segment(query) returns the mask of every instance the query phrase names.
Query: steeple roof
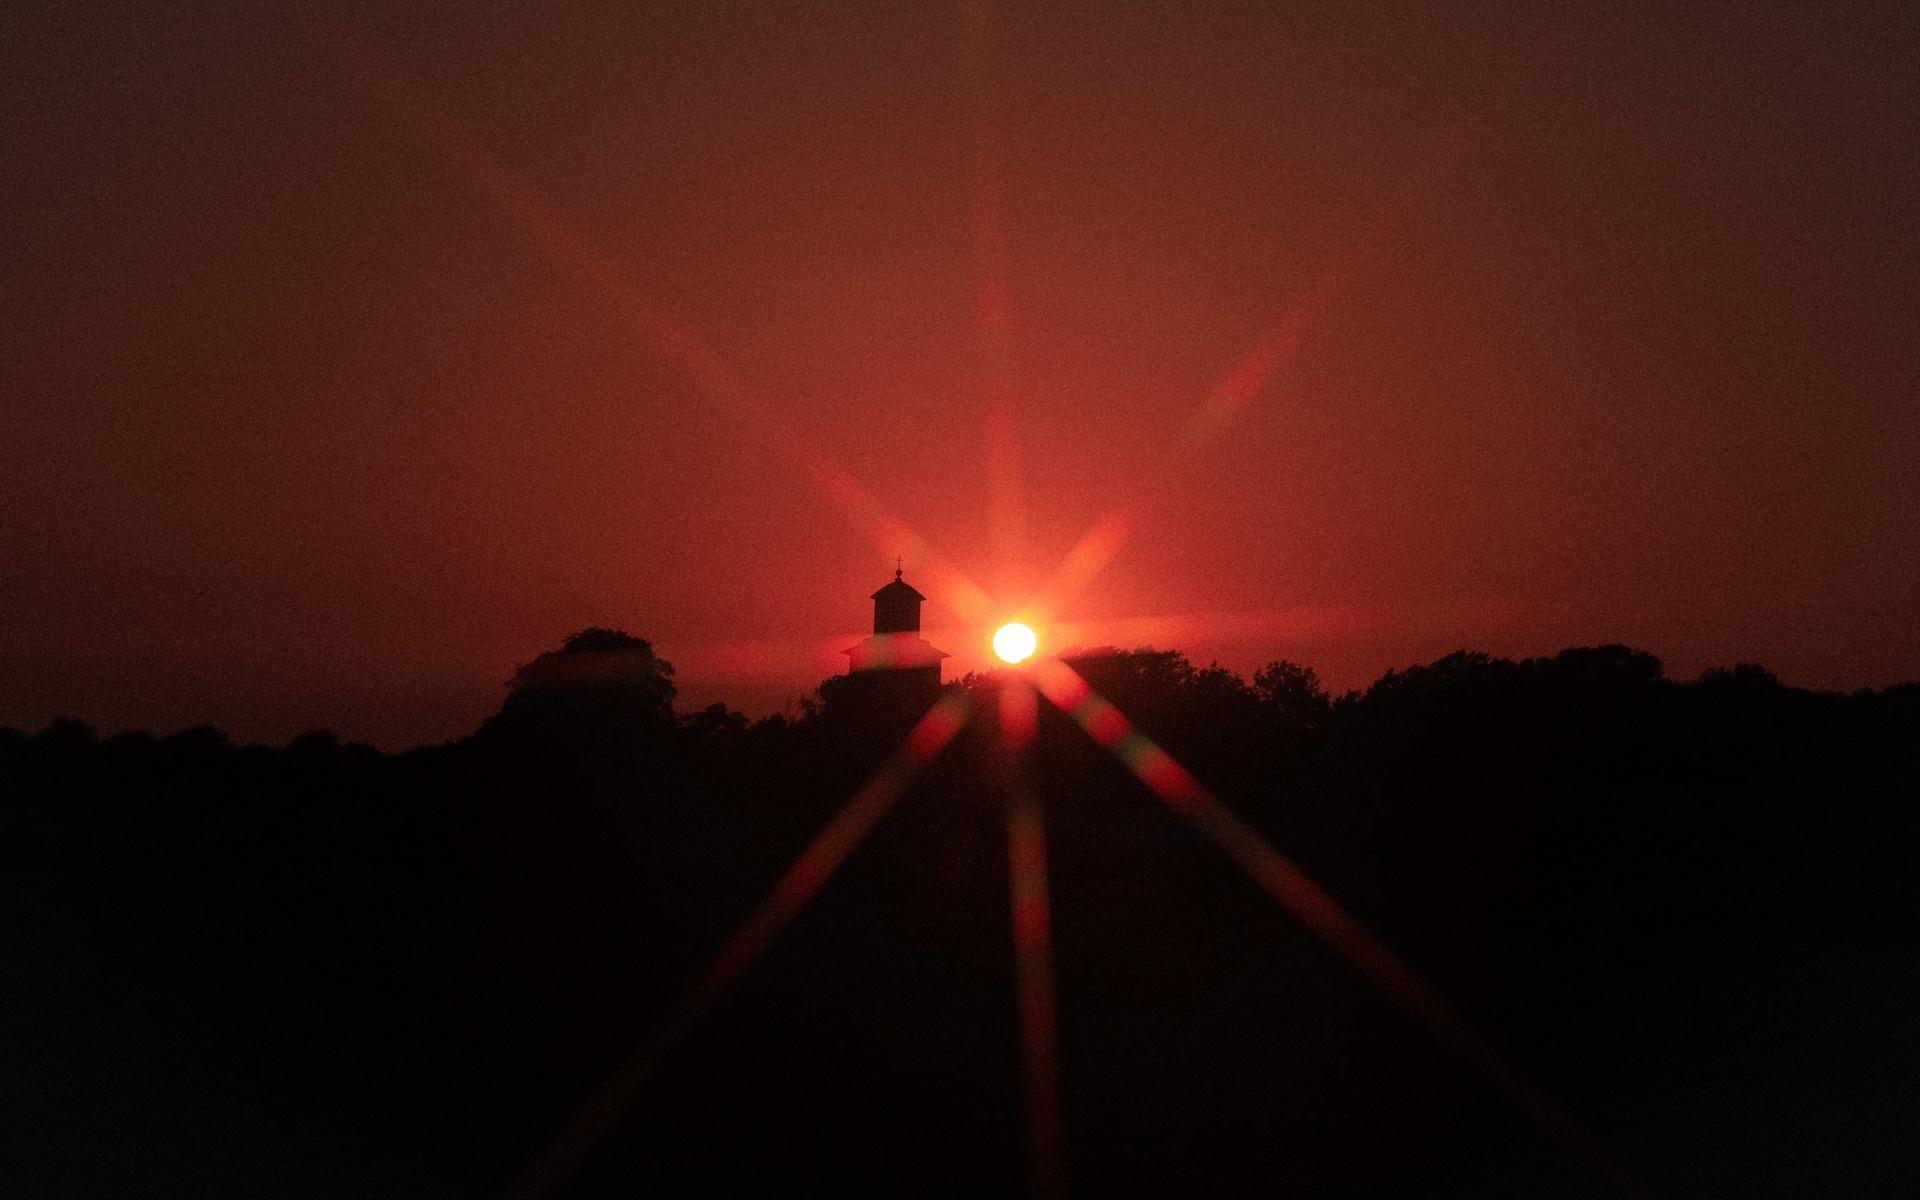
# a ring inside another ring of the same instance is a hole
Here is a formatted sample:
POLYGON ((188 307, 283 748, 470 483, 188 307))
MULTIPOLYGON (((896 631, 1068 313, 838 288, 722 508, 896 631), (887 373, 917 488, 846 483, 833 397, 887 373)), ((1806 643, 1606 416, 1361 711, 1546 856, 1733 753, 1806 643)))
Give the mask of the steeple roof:
POLYGON ((925 597, 911 586, 904 583, 901 570, 897 568, 894 579, 871 595, 871 599, 877 600, 899 596, 916 601, 925 601, 925 597))

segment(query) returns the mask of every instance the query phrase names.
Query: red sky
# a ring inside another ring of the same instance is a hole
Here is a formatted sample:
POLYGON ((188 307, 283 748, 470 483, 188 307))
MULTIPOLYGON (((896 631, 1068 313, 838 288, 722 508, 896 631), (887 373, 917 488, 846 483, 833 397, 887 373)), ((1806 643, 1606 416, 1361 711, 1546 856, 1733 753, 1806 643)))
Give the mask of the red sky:
MULTIPOLYGON (((1288 656, 1344 688, 1463 647, 1517 656, 1618 639, 1663 656, 1673 674, 1756 660, 1799 685, 1849 689, 1920 677, 1920 97, 1920 25, 1909 6, 1654 5, 1524 16, 1416 5, 1298 13, 1271 4, 1008 6, 972 54, 963 11, 932 5, 604 5, 572 7, 330 6, 326 23, 246 6, 53 6, 0 18, 0 723, 33 729, 63 712, 111 729, 217 723, 244 739, 279 740, 315 725, 390 747, 460 735, 496 705, 511 669, 588 623, 629 629, 679 665, 683 699, 766 711, 809 689, 861 631, 895 555, 938 602, 926 554, 832 499, 805 465, 833 467, 1011 609, 1103 514, 1137 498, 1140 517, 1107 568, 1054 614, 1088 639, 1173 647, 1244 670, 1288 656), (1197 439, 1195 414, 1276 327, 1270 377, 1197 439), (1019 547, 994 503, 1017 477, 1019 547)), ((940 602, 926 619, 959 668, 982 665, 986 643, 940 602)))

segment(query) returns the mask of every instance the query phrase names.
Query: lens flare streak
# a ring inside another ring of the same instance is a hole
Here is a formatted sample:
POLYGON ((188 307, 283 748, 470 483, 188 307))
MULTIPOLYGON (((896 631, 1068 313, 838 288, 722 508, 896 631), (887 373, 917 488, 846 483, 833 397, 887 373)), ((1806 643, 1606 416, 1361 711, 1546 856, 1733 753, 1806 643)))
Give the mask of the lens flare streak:
POLYGON ((1064 1194, 1065 1140, 1059 1096, 1057 1022, 1052 965, 1052 937, 1044 823, 1041 807, 1024 778, 1018 778, 1010 790, 1008 836, 1012 919, 1015 945, 1019 1027, 1024 1070, 1031 1195, 1050 1198, 1064 1194))
POLYGON ((964 724, 967 702, 957 693, 948 693, 921 718, 903 744, 822 831, 788 870, 768 897, 714 959, 688 992, 686 1007, 698 1010, 710 1006, 757 960, 905 790, 920 769, 940 752, 964 724))
POLYGON ((1122 549, 1146 511, 1181 487, 1180 469, 1227 428, 1266 390, 1274 377, 1324 321, 1334 299, 1343 293, 1377 242, 1377 235, 1360 238, 1356 247, 1336 256, 1193 410, 1183 430, 1173 458, 1165 463, 1147 492, 1119 504, 1100 517, 1071 548, 1040 594, 1042 604, 1058 609, 1092 582, 1122 549))
POLYGON ((1030 1194, 1041 1199, 1065 1194, 1065 1132, 1060 1100, 1056 1004, 1053 978, 1052 929, 1044 814, 1030 781, 1026 752, 1036 731, 1038 696, 1030 682, 1017 675, 1007 675, 997 690, 1001 735, 1000 746, 1008 804, 1008 853, 1012 928, 1015 955, 1017 1015, 1025 1088, 1030 1194))
POLYGON ((1037 665, 1031 674, 1041 693, 1130 769, 1157 797, 1200 829, 1255 883, 1380 990, 1392 1002, 1522 1111, 1544 1134, 1629 1195, 1644 1195, 1644 1188, 1567 1113, 1527 1079, 1473 1029, 1452 1004, 1303 871, 1214 796, 1172 756, 1132 725, 1131 721, 1069 665, 1056 659, 1037 665))
POLYGON ((1011 376, 1012 350, 1012 314, 1008 240, 1006 232, 1006 192, 992 61, 992 5, 986 0, 962 0, 960 7, 963 59, 968 86, 970 126, 969 181, 976 320, 981 342, 981 372, 986 440, 988 509, 994 559, 992 584, 1003 592, 1024 593, 1025 505, 1022 487, 1019 427, 1011 376))
POLYGON ((1337 305, 1353 296, 1359 284, 1387 258, 1390 239, 1436 176, 1449 171, 1472 149, 1489 118, 1458 120, 1435 131, 1404 169, 1401 181, 1291 298, 1287 306, 1191 411, 1170 456, 1158 472, 1149 492, 1134 486, 1132 498, 1116 505, 1089 528, 1039 593, 1039 601, 1057 610, 1100 574, 1123 547, 1145 512, 1185 487, 1184 471, 1201 451, 1214 442, 1269 390, 1274 380, 1320 332, 1337 305))
POLYGON ((1002 677, 1001 685, 996 692, 1002 741, 1009 750, 1016 753, 1025 749, 1036 733, 1038 716, 1038 696, 1032 685, 1019 675, 1008 673, 1002 677))
POLYGON ((570 1177, 588 1151, 611 1132, 632 1100, 678 1043, 760 957, 809 902, 907 788, 922 767, 933 760, 966 723, 970 705, 962 692, 948 692, 919 720, 898 749, 811 842, 687 990, 674 1017, 650 1038, 577 1112, 571 1124, 548 1148, 511 1194, 520 1200, 536 1200, 553 1194, 570 1177))
POLYGON ((889 555, 903 554, 921 565, 938 599, 966 621, 984 621, 994 608, 984 591, 963 572, 937 554, 912 528, 886 510, 852 474, 784 421, 773 404, 748 386, 728 361, 689 324, 656 302, 618 260, 578 232, 544 197, 492 152, 467 125, 364 43, 341 34, 331 39, 355 82, 379 99, 445 166, 506 215, 549 260, 572 273, 601 297, 611 311, 640 333, 658 356, 754 437, 770 447, 889 555))

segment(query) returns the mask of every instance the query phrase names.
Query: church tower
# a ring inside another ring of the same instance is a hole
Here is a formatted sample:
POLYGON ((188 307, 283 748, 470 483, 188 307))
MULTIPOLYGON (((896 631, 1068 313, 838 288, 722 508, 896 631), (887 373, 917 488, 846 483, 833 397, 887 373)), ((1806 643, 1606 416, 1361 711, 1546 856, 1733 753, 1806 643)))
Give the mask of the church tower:
POLYGON ((926 598, 902 579, 902 570, 897 567, 894 579, 872 594, 874 609, 873 634, 842 653, 849 655, 849 673, 882 672, 902 691, 938 693, 942 662, 949 655, 933 646, 920 636, 920 607, 926 598))
POLYGON ((871 595, 874 602, 874 634, 879 635, 909 633, 918 635, 920 628, 920 606, 926 598, 915 589, 903 582, 901 570, 897 567, 894 580, 871 595))

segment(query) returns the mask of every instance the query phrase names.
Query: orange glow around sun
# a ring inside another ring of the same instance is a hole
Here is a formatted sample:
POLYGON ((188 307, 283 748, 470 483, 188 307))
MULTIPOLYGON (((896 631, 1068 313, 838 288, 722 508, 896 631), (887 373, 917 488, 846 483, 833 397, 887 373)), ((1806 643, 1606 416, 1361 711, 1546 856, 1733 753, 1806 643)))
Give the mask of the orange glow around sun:
POLYGON ((1006 663, 1017 664, 1031 657, 1037 648, 1037 636, 1031 626, 1013 621, 998 628, 992 637, 992 646, 996 655, 1006 663))

